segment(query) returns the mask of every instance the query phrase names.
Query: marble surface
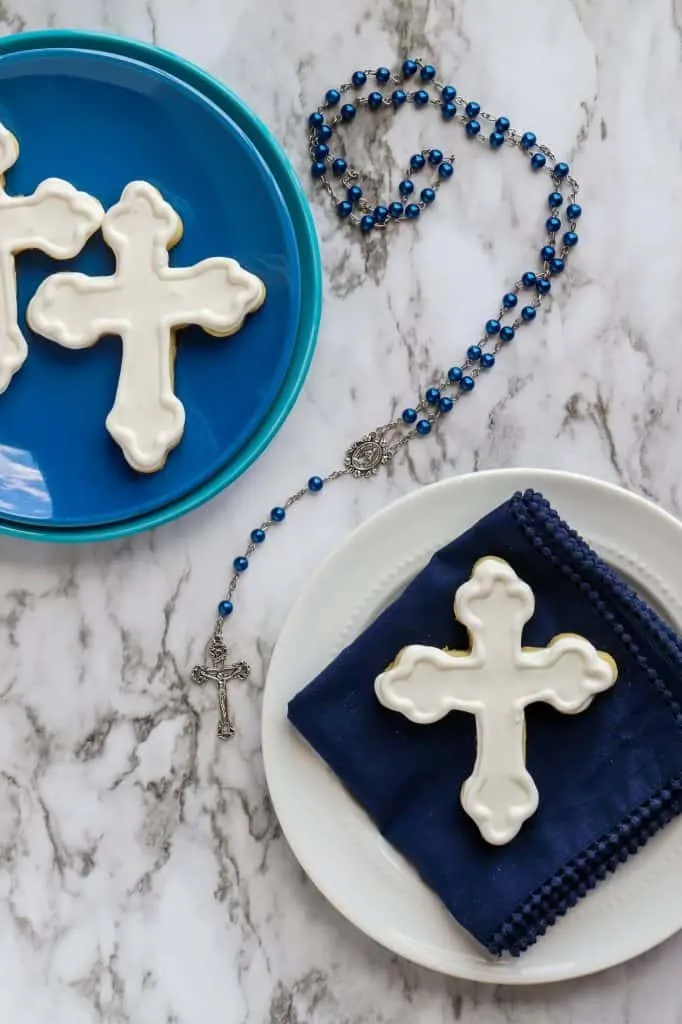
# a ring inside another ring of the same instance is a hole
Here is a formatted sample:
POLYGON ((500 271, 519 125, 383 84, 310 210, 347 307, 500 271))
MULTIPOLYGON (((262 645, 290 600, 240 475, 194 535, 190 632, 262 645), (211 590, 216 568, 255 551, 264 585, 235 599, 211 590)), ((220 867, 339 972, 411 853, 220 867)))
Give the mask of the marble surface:
POLYGON ((238 91, 274 130, 305 180, 302 120, 323 91, 357 67, 389 63, 409 52, 430 57, 468 95, 532 128, 575 166, 584 206, 583 243, 546 311, 442 430, 370 485, 347 481, 301 509, 249 573, 236 626, 242 652, 255 665, 254 679, 234 694, 240 734, 229 746, 216 742, 213 695, 187 685, 187 670, 199 654, 230 564, 252 523, 311 473, 334 467, 347 443, 403 404, 437 367, 450 365, 473 338, 506 284, 528 265, 538 243, 544 190, 511 153, 494 160, 482 147, 467 147, 458 129, 409 113, 371 138, 359 131, 352 155, 391 180, 416 144, 457 138, 458 180, 438 197, 439 213, 367 247, 340 227, 318 195, 313 203, 325 264, 326 300, 319 348, 303 396, 268 453, 229 491, 183 521, 125 543, 73 550, 0 542, 0 1020, 34 1024, 196 1024, 450 1024, 641 1024, 682 1022, 681 936, 638 960, 591 979, 530 990, 494 989, 436 976, 394 958, 346 924, 306 880, 283 840, 265 790, 259 747, 260 688, 274 642, 291 600, 329 550, 370 513, 412 489, 451 474, 506 465, 564 467, 622 483, 680 514, 682 499, 677 436, 682 395, 679 183, 682 176, 682 3, 678 0, 516 0, 398 0, 256 0, 0 0, 1 32, 55 26, 100 29, 153 41, 198 62, 238 91))

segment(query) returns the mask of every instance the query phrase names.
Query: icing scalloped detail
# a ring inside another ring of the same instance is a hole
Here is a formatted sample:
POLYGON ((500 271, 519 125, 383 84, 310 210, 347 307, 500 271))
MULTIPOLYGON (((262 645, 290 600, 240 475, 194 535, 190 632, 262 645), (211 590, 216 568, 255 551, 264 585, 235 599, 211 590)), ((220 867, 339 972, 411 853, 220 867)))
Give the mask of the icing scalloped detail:
POLYGON ((534 702, 547 702, 563 714, 577 714, 587 709, 595 695, 611 687, 618 677, 615 661, 584 638, 570 634, 557 636, 544 648, 522 648, 521 641, 523 627, 533 615, 535 603, 532 590, 502 558, 486 557, 477 562, 468 581, 457 589, 454 606, 455 616, 468 630, 472 644, 469 652, 453 652, 422 645, 411 645, 401 650, 392 666, 375 679, 375 691, 379 702, 418 724, 430 724, 457 710, 475 715, 478 749, 472 774, 462 785, 461 802, 466 813, 475 821, 485 841, 499 846, 512 840, 538 807, 538 791, 525 765, 525 707, 534 702))
POLYGON ((224 338, 240 330, 247 315, 258 309, 265 299, 265 286, 259 278, 243 269, 234 259, 215 257, 186 268, 169 267, 169 251, 182 237, 182 222, 176 211, 150 183, 139 181, 128 183, 119 200, 105 215, 101 231, 116 257, 116 272, 109 277, 93 277, 72 273, 59 273, 44 281, 29 305, 27 319, 33 330, 67 348, 78 349, 94 345, 101 336, 114 333, 122 338, 123 348, 120 374, 114 403, 105 425, 133 469, 147 474, 162 469, 169 452, 180 442, 185 426, 185 410, 174 391, 175 330, 193 324, 213 335, 224 338))
POLYGON ((5 189, 5 174, 19 159, 19 143, 13 134, 0 123, 0 394, 7 389, 13 376, 22 366, 28 356, 28 345, 18 323, 17 292, 15 256, 24 250, 38 250, 57 260, 69 259, 77 255, 102 222, 104 210, 96 199, 61 179, 49 178, 42 181, 31 196, 10 196, 5 189))

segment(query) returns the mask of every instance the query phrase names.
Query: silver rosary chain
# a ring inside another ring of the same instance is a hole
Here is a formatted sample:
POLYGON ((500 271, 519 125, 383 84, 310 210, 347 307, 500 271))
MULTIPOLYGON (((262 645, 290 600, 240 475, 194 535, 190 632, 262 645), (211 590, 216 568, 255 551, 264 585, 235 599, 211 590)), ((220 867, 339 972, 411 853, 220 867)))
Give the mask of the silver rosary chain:
MULTIPOLYGON (((308 485, 295 491, 261 523, 252 534, 261 531, 266 537, 274 526, 279 526, 288 511, 307 496, 316 496, 325 485, 347 476, 369 479, 421 434, 416 422, 407 424, 400 413, 354 442, 346 451, 343 464, 325 476, 312 478, 308 485)), ((205 664, 192 670, 192 680, 201 683, 212 681, 218 686, 219 719, 218 735, 225 739, 235 733, 227 702, 226 684, 228 680, 247 677, 248 667, 243 661, 224 667, 228 651, 223 638, 226 617, 234 610, 232 602, 244 572, 236 569, 231 577, 206 649, 205 664)), ((440 420, 468 393, 460 388, 460 378, 467 375, 474 381, 485 372, 479 358, 473 359, 468 356, 457 366, 461 376, 453 380, 447 372, 441 373, 432 384, 442 398, 447 396, 452 402, 446 413, 422 396, 413 407, 414 414, 429 425, 427 433, 439 426, 440 420)), ((575 203, 580 188, 570 173, 560 179, 556 177, 551 166, 556 160, 555 154, 547 146, 535 143, 527 154, 541 152, 548 162, 542 169, 552 179, 554 192, 566 187, 567 206, 575 203)), ((494 356, 507 346, 499 332, 491 336, 485 330, 475 343, 482 352, 490 352, 494 356)), ((522 316, 501 304, 495 318, 500 325, 518 329, 529 324, 522 316)), ((354 227, 359 225, 363 215, 377 208, 363 196, 357 203, 360 214, 352 213, 346 218, 354 227)), ((336 207, 341 200, 327 172, 316 178, 336 207)), ((452 100, 458 111, 450 120, 466 124, 470 119, 465 112, 468 101, 458 95, 452 100)), ((358 170, 349 166, 337 180, 347 190, 362 177, 358 170)), ((520 148, 523 134, 509 127, 505 133, 504 146, 520 148)), ((443 83, 431 79, 425 85, 435 89, 438 95, 429 97, 429 105, 440 106, 443 83)), ((250 539, 241 557, 246 563, 262 544, 250 539)), ((541 307, 544 296, 537 289, 525 304, 536 310, 541 307)), ((316 128, 311 128, 307 135, 308 148, 312 159, 317 143, 316 128)), ((545 261, 535 279, 549 281, 552 273, 549 261, 545 261)), ((374 226, 381 229, 406 223, 405 218, 390 218, 374 226)), ((478 111, 475 119, 494 125, 498 118, 488 112, 478 111)), ((341 96, 352 92, 357 94, 357 87, 351 82, 345 82, 336 89, 341 96)), ((528 286, 519 278, 507 291, 516 296, 528 286)), ((393 72, 387 82, 403 87, 406 78, 393 72)), ((324 122, 333 129, 344 121, 339 113, 324 122)), ((471 139, 483 144, 489 143, 490 136, 481 131, 471 139)), ((571 248, 563 243, 555 254, 564 261, 571 248)), ((546 243, 554 248, 557 233, 546 229, 546 243)), ((576 220, 564 220, 563 230, 575 232, 576 220)), ((367 96, 356 95, 353 102, 358 106, 367 106, 367 96)), ((316 111, 325 116, 331 105, 322 102, 316 111)), ((376 69, 363 69, 367 80, 376 76, 376 69)), ((384 95, 381 106, 393 108, 391 98, 384 95)), ((438 178, 428 186, 437 192, 442 182, 438 178)), ((406 102, 413 100, 416 90, 406 91, 406 102)), ((432 150, 422 148, 421 153, 427 160, 432 150)), ((416 170, 408 166, 405 177, 411 177, 416 170)), ((422 211, 429 205, 418 199, 417 204, 422 211)), ((419 70, 426 65, 418 58, 415 62, 419 70)), ((334 158, 330 152, 325 161, 330 164, 334 158)), ((454 164, 455 156, 443 158, 454 164)))

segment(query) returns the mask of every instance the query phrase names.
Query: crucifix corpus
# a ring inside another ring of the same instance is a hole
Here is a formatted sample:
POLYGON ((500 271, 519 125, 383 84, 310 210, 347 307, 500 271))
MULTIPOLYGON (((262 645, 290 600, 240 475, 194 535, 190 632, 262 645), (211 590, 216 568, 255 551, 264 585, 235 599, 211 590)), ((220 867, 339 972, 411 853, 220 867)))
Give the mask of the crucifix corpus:
POLYGON ((230 739, 235 733, 234 725, 230 713, 228 698, 227 684, 234 680, 246 680, 250 673, 249 665, 243 661, 239 661, 226 665, 228 650, 226 646, 219 635, 215 633, 208 645, 206 653, 206 665, 196 665, 191 674, 191 681, 202 686, 208 683, 213 683, 217 689, 219 718, 217 732, 220 739, 230 739))
POLYGON ((596 694, 611 687, 617 679, 617 665, 611 656, 598 650, 585 638, 571 634, 558 635, 544 648, 522 648, 522 630, 535 611, 534 593, 505 560, 487 556, 475 564, 471 577, 455 591, 454 615, 468 630, 471 642, 470 651, 453 651, 415 644, 402 649, 392 665, 375 679, 375 692, 380 703, 419 724, 432 724, 452 711, 465 711, 475 716, 477 751, 473 772, 461 788, 461 806, 476 823, 484 839, 495 846, 510 842, 538 806, 538 790, 525 765, 525 707, 534 702, 546 702, 564 714, 584 712, 596 694))

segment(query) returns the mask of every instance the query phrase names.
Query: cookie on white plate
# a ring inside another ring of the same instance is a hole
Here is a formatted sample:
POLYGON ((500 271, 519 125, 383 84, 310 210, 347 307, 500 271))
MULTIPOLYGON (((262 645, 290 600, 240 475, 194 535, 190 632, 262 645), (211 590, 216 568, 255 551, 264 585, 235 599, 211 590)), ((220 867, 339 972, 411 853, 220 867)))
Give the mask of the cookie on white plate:
POLYGON ((10 131, 0 124, 0 394, 7 389, 13 376, 25 362, 28 354, 28 345, 18 324, 17 289, 15 258, 21 251, 38 250, 57 260, 69 259, 77 255, 102 222, 104 210, 97 200, 62 179, 48 178, 41 182, 33 194, 28 196, 15 196, 8 194, 5 188, 5 174, 19 160, 19 142, 10 131))

